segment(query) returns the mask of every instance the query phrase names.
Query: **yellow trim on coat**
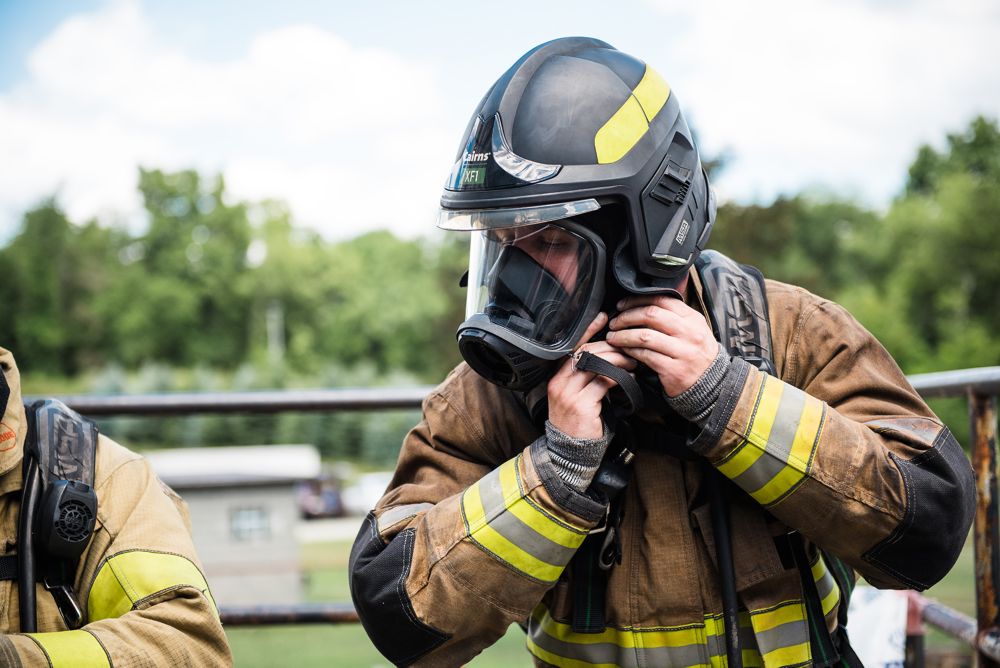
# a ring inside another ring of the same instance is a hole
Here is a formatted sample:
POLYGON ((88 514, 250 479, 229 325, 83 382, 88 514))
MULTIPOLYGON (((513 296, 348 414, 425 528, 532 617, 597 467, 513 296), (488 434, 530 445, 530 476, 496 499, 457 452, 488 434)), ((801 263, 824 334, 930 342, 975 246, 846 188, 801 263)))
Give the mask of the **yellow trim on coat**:
POLYGON ((211 603, 216 615, 218 611, 205 579, 198 567, 185 557, 173 554, 136 550, 117 554, 107 559, 98 571, 88 599, 88 613, 90 622, 119 617, 129 612, 142 600, 169 589, 186 586, 201 590, 211 603))
POLYGON ((26 634, 42 648, 47 656, 52 668, 111 668, 111 663, 104 648, 94 635, 84 630, 26 634))

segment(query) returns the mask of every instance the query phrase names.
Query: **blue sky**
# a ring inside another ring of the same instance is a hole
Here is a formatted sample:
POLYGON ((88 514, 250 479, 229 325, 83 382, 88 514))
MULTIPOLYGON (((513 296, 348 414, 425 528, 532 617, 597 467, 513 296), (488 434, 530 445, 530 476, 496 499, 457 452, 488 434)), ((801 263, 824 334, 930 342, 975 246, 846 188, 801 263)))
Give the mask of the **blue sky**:
POLYGON ((224 172, 234 199, 287 199, 297 220, 337 239, 381 226, 408 235, 428 232, 446 173, 472 108, 495 78, 528 48, 554 37, 576 34, 598 37, 650 63, 668 80, 699 136, 705 155, 729 154, 729 166, 714 183, 722 200, 763 201, 805 189, 835 192, 883 208, 898 191, 919 143, 942 144, 945 133, 962 129, 976 113, 1000 117, 1000 7, 990 0, 879 2, 872 0, 763 0, 753 3, 654 0, 469 3, 367 2, 152 2, 140 0, 59 0, 39 3, 0 1, 0 240, 13 233, 25 208, 54 193, 75 221, 89 218, 143 225, 135 187, 137 166, 224 172))

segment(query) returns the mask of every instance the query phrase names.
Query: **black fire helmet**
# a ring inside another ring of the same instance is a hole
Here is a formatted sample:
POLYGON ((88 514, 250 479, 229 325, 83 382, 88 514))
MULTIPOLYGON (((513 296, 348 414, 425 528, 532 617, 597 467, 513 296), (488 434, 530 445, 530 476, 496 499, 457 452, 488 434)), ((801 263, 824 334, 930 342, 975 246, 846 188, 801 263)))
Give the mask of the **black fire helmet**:
POLYGON ((464 230, 514 226, 561 219, 601 209, 617 212, 626 228, 616 234, 617 246, 613 253, 614 275, 623 288, 632 293, 674 292, 706 243, 715 218, 715 201, 690 132, 673 91, 653 68, 604 42, 586 37, 567 37, 547 42, 526 53, 489 89, 469 123, 441 200, 438 227, 464 230))

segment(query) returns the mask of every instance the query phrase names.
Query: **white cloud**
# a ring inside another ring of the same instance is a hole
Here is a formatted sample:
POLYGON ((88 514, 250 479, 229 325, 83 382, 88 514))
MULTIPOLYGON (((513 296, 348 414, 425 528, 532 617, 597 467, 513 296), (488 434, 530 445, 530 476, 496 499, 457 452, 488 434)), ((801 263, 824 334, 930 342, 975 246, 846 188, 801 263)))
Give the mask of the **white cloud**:
MULTIPOLYGON (((135 186, 138 166, 224 172, 232 196, 243 199, 286 198, 297 220, 335 238, 383 225, 405 235, 429 231, 440 190, 471 103, 455 99, 476 96, 516 57, 502 31, 458 62, 440 35, 460 34, 463 26, 443 23, 428 31, 423 47, 408 41, 410 52, 358 46, 334 32, 311 25, 276 26, 252 36, 236 57, 202 58, 151 23, 135 0, 124 0, 67 19, 30 52, 25 81, 0 94, 0 240, 8 235, 27 206, 56 191, 73 220, 117 214, 131 220, 141 217, 135 186), (497 52, 511 57, 497 66, 497 52)), ((940 142, 945 132, 960 130, 976 112, 1000 117, 1000 12, 990 0, 880 2, 873 0, 763 0, 751 4, 711 0, 681 5, 664 0, 648 0, 612 17, 595 9, 576 15, 583 32, 616 32, 629 20, 662 26, 662 41, 618 44, 657 67, 677 93, 708 154, 731 149, 735 159, 717 182, 722 196, 765 199, 817 183, 882 205, 899 189, 918 143, 940 142)))
POLYGON ((0 224, 10 228, 20 213, 38 199, 56 191, 72 219, 79 220, 113 211, 132 218, 139 207, 136 192, 137 166, 222 170, 234 196, 247 199, 280 198, 288 200, 297 219, 335 238, 380 224, 404 234, 427 232, 453 146, 452 137, 435 127, 441 107, 437 81, 429 70, 385 50, 357 48, 335 34, 310 26, 283 26, 255 36, 242 58, 221 62, 200 60, 162 40, 134 2, 116 2, 95 13, 68 18, 30 53, 27 81, 0 96, 0 212, 8 216, 0 224))
MULTIPOLYGON (((724 192, 739 198, 797 191, 808 183, 820 183, 882 204, 898 190, 919 142, 938 142, 945 132, 960 130, 977 112, 1000 116, 1000 75, 995 65, 1000 49, 1000 18, 994 4, 986 0, 900 3, 774 0, 746 3, 704 0, 685 21, 685 29, 675 31, 650 62, 673 66, 666 73, 699 130, 708 152, 730 148, 737 158, 719 181, 724 192)), ((665 0, 649 0, 649 4, 669 16, 676 5, 665 0)))

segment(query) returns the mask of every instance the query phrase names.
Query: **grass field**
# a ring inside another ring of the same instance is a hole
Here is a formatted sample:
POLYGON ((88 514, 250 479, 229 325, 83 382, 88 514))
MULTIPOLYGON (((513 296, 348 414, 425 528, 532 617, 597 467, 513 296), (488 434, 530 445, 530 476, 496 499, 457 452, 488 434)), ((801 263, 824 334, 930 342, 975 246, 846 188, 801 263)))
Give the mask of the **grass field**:
MULTIPOLYGON (((372 646, 360 625, 316 626, 231 627, 228 631, 237 668, 269 668, 292 666, 299 668, 374 668, 391 666, 372 646)), ((303 559, 308 578, 307 586, 308 600, 315 602, 344 602, 350 600, 347 578, 348 543, 318 543, 304 545, 303 559)), ((971 616, 975 615, 973 550, 970 541, 956 566, 946 579, 925 594, 971 616)), ((524 633, 515 624, 501 640, 467 665, 477 668, 506 668, 531 665, 524 647, 524 633)), ((933 633, 927 638, 930 646, 962 646, 940 634, 933 633)))

